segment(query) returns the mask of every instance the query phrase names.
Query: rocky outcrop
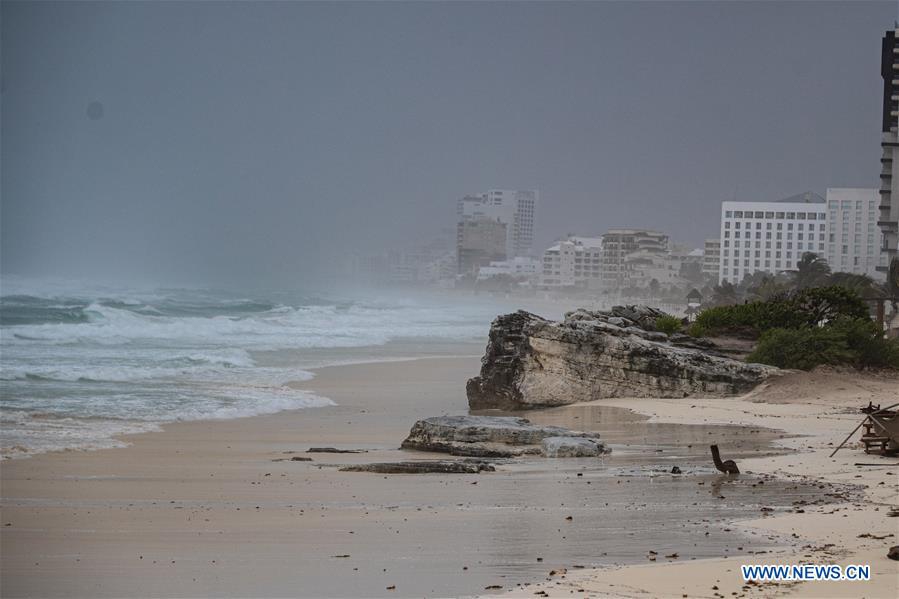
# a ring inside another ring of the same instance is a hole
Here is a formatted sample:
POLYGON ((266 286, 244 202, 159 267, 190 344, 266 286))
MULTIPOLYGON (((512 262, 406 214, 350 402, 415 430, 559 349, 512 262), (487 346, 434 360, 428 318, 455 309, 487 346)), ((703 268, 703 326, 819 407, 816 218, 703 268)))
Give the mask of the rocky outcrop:
POLYGON ((563 437, 548 437, 543 439, 542 444, 543 456, 551 458, 561 458, 594 457, 599 456, 606 452, 603 444, 593 439, 585 438, 563 437))
POLYGON ((644 306, 618 306, 609 311, 578 310, 567 314, 563 322, 553 322, 524 311, 499 316, 492 324, 480 375, 469 380, 466 388, 471 409, 499 408, 514 409, 560 405, 609 397, 645 397, 668 398, 691 396, 726 396, 747 392, 778 370, 772 367, 742 362, 717 354, 713 344, 684 335, 670 336, 655 330, 654 321, 662 313, 644 306))
POLYGON ((481 416, 439 416, 418 421, 412 428, 409 435, 402 443, 401 448, 448 453, 452 455, 482 457, 513 457, 525 455, 546 455, 546 439, 556 439, 551 447, 561 446, 565 440, 572 449, 558 451, 553 448, 553 454, 573 453, 577 451, 584 455, 598 455, 605 451, 598 434, 571 430, 559 427, 535 425, 525 418, 481 416), (573 448, 579 440, 587 442, 578 451, 573 448))

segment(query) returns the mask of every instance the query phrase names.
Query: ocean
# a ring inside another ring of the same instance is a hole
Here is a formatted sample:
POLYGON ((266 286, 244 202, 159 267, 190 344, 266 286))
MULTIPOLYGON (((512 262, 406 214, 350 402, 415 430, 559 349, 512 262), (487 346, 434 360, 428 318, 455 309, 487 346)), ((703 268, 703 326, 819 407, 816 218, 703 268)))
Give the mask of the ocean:
POLYGON ((415 358, 443 343, 485 341, 490 321, 501 309, 491 302, 428 297, 418 299, 386 294, 365 299, 291 292, 242 293, 207 289, 161 289, 145 290, 3 280, 0 313, 0 453, 8 458, 56 450, 108 448, 123 444, 116 435, 153 430, 171 421, 232 418, 333 405, 329 398, 289 387, 288 382, 312 379, 309 368, 364 361, 415 358))

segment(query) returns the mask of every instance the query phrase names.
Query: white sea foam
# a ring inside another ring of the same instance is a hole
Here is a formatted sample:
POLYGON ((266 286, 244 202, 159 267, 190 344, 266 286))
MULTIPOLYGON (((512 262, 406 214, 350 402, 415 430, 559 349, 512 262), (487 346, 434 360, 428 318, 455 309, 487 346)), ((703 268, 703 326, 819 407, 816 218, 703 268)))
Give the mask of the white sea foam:
MULTIPOLYGON (((0 332, 0 415, 3 425, 0 437, 3 453, 15 455, 69 448, 91 448, 116 446, 115 435, 148 430, 168 421, 243 417, 286 410, 327 406, 331 400, 287 386, 287 382, 309 380, 313 374, 299 366, 258 365, 253 356, 258 352, 289 350, 300 360, 305 352, 318 352, 304 360, 308 367, 371 360, 371 351, 353 349, 380 346, 399 338, 462 340, 482 336, 492 312, 468 306, 423 304, 409 299, 367 302, 310 300, 279 295, 278 300, 256 299, 203 291, 78 290, 77 286, 47 287, 38 291, 4 285, 0 332)), ((408 356, 379 355, 378 359, 395 359, 408 356)))

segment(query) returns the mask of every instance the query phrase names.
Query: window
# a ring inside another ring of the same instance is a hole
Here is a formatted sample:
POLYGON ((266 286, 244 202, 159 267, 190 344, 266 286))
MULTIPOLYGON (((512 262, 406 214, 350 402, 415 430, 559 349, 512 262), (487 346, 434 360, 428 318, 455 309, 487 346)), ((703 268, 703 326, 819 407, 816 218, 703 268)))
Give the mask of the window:
POLYGON ((728 218, 732 218, 733 216, 733 211, 726 211, 725 215, 727 219, 728 218))
POLYGON ((783 212, 777 212, 776 214, 776 218, 779 219, 783 219, 785 215, 785 213, 783 212))
POLYGON ((728 222, 725 222, 725 229, 730 229, 731 222, 730 224, 729 220, 728 222))
POLYGON ((764 217, 764 213, 760 211, 756 211, 754 214, 754 218, 760 219, 764 217))
POLYGON ((742 228, 741 227, 741 222, 736 222, 735 224, 735 228, 738 229, 742 228))
POLYGON ((791 220, 795 219, 795 213, 793 212, 787 212, 786 215, 786 219, 791 220))
POLYGON ((733 215, 735 219, 736 218, 743 218, 743 212, 741 211, 734 211, 733 215))
POLYGON ((774 212, 765 212, 765 218, 768 219, 774 218, 774 212))
POLYGON ((806 216, 806 213, 802 212, 798 213, 797 214, 797 218, 801 220, 805 220, 806 216))

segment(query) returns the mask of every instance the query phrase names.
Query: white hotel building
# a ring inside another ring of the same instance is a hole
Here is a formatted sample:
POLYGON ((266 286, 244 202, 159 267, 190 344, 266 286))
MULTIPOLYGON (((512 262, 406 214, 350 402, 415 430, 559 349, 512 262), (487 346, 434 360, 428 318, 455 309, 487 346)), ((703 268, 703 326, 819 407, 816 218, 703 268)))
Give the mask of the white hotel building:
POLYGON ((719 282, 739 283, 747 274, 760 271, 772 274, 793 270, 804 253, 812 252, 826 259, 832 271, 860 274, 882 279, 884 275, 877 269, 885 267, 887 257, 880 252, 884 235, 877 227, 879 194, 877 189, 857 188, 828 188, 825 198, 810 192, 775 202, 723 202, 722 207, 719 282))
POLYGON ((747 274, 760 271, 772 274, 796 269, 796 265, 804 253, 811 252, 824 256, 826 251, 827 235, 827 217, 825 200, 819 195, 808 192, 776 202, 741 202, 727 201, 722 203, 720 236, 721 240, 719 282, 739 283, 747 274))

